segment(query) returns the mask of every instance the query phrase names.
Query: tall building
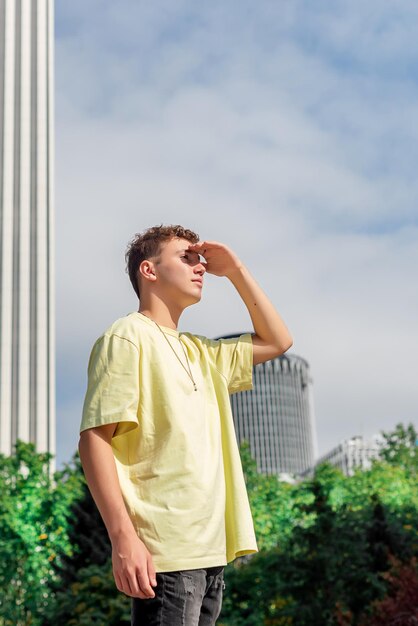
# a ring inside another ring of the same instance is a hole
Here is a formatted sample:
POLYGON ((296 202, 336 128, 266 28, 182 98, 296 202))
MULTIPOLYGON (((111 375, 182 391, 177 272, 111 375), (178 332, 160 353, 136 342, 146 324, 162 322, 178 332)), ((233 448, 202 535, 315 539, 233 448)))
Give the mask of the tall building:
POLYGON ((0 452, 9 454, 17 438, 35 443, 38 450, 55 452, 55 406, 53 233, 53 0, 0 0, 0 291, 0 452))
POLYGON ((289 475, 296 475, 312 466, 316 453, 316 437, 313 406, 312 385, 308 363, 304 359, 293 354, 286 354, 265 363, 256 365, 253 369, 253 390, 241 392, 231 395, 231 403, 238 442, 247 441, 259 471, 266 474, 289 475))

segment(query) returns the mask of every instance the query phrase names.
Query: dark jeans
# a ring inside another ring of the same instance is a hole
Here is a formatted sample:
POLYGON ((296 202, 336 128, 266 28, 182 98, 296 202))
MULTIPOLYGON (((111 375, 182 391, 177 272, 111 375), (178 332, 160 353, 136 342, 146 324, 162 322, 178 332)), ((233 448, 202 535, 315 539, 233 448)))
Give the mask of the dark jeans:
POLYGON ((155 598, 144 600, 136 598, 132 599, 132 626, 214 626, 221 610, 223 585, 223 566, 210 568, 161 573, 157 574, 157 587, 154 588, 155 598))

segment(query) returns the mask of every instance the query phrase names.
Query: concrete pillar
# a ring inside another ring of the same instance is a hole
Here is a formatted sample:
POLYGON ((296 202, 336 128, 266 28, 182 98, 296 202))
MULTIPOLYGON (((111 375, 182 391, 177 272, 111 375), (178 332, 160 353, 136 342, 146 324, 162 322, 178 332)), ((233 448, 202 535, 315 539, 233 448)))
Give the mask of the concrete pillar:
POLYGON ((10 454, 17 438, 35 443, 38 450, 55 453, 55 375, 54 278, 53 159, 53 0, 0 0, 0 270, 0 452, 10 454))

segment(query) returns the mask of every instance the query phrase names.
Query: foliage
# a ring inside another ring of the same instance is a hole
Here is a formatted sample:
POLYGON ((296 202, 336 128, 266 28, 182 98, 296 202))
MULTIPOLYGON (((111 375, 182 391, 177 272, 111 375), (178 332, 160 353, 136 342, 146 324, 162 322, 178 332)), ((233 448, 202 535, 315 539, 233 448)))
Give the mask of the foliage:
POLYGON ((251 457, 248 444, 244 442, 240 449, 242 462, 253 519, 257 537, 258 546, 260 550, 266 550, 285 543, 291 536, 295 525, 304 525, 309 524, 309 516, 303 508, 312 501, 312 494, 304 490, 299 489, 299 487, 280 480, 276 475, 267 476, 257 472, 256 462, 251 457))
POLYGON ((418 433, 413 424, 410 423, 407 427, 400 423, 396 427, 394 431, 382 433, 384 442, 380 457, 388 463, 398 466, 416 476, 418 469, 418 433))
MULTIPOLYGON (((386 444, 380 459, 367 471, 358 470, 352 477, 346 477, 338 470, 328 465, 319 466, 314 478, 295 485, 284 485, 278 481, 274 489, 274 478, 258 475, 246 448, 243 452, 243 463, 257 534, 262 552, 229 566, 226 571, 226 594, 220 623, 225 626, 290 625, 353 626, 363 624, 363 616, 385 601, 393 576, 387 573, 395 557, 399 563, 408 563, 413 555, 418 556, 418 492, 415 469, 416 457, 411 446, 416 433, 412 427, 403 428, 398 426, 395 433, 384 433, 386 444), (273 530, 272 535, 263 535, 267 524, 273 530)), ((378 616, 372 626, 380 624, 378 616)))
MULTIPOLYGON (((82 497, 73 502, 70 511, 68 529, 68 539, 73 548, 72 553, 63 555, 56 569, 58 576, 54 584, 54 591, 64 591, 74 582, 79 581, 79 571, 92 565, 105 566, 111 556, 111 546, 107 531, 86 483, 83 483, 82 497)), ((81 467, 77 456, 76 462, 81 476, 81 467)))
POLYGON ((1 497, 0 520, 0 586, 2 593, 0 600, 0 624, 18 626, 40 623, 41 618, 51 598, 50 584, 56 576, 52 563, 61 561, 62 555, 71 554, 72 548, 67 535, 69 509, 73 501, 81 496, 82 484, 78 473, 69 466, 52 476, 50 471, 51 455, 44 453, 37 453, 32 444, 17 442, 15 454, 9 457, 0 454, 0 489, 1 497))
POLYGON ((48 612, 48 618, 44 621, 44 626, 53 626, 57 624, 68 626, 104 626, 130 626, 130 598, 117 591, 113 578, 111 560, 101 565, 94 564, 79 570, 77 580, 61 591, 57 593, 55 599, 48 612))
POLYGON ((220 626, 259 626, 263 624, 268 624, 272 626, 290 626, 294 623, 287 613, 288 606, 293 603, 293 599, 280 594, 279 588, 280 582, 280 571, 277 566, 283 555, 279 548, 262 552, 249 559, 240 559, 225 569, 225 589, 222 613, 219 622, 220 626))
MULTIPOLYGON (((390 626, 416 624, 418 597, 418 536, 417 433, 413 426, 398 425, 393 433, 383 433, 384 444, 379 459, 366 471, 358 470, 349 478, 328 464, 318 468, 313 479, 294 484, 283 483, 277 477, 260 475, 246 445, 241 451, 244 470, 260 551, 257 555, 240 559, 225 569, 226 588, 219 626, 390 626)), ((36 453, 33 446, 19 442, 13 457, 0 456, 0 584, 3 594, 0 598, 0 626, 35 626, 104 624, 128 626, 130 618, 130 600, 116 589, 113 579, 107 533, 85 483, 78 459, 51 478, 49 455, 36 453)))
POLYGON ((371 609, 362 621, 362 626, 415 626, 418 622, 418 572, 417 559, 413 558, 410 562, 404 564, 398 559, 391 557, 391 569, 384 576, 389 585, 388 593, 386 597, 372 604, 371 609))

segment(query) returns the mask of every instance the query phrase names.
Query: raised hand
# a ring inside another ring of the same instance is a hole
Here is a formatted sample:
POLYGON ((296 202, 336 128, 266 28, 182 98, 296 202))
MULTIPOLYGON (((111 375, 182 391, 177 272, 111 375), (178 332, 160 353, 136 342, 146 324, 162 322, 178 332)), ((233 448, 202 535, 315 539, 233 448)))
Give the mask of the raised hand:
POLYGON ((189 250, 197 253, 204 257, 205 261, 204 264, 207 272, 219 276, 231 277, 234 273, 242 268, 243 264, 234 252, 224 244, 212 241, 203 241, 189 245, 189 250))

